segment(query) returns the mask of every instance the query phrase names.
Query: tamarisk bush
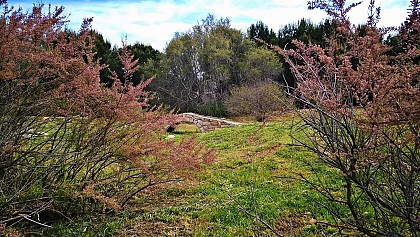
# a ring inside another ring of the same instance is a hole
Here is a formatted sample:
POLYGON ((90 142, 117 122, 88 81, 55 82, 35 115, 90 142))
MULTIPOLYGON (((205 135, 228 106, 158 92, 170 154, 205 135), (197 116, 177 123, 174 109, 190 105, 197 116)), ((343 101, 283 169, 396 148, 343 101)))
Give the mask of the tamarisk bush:
POLYGON ((149 95, 144 89, 152 79, 141 82, 137 87, 130 83, 131 76, 139 67, 125 46, 119 58, 124 66, 124 78, 119 78, 111 71, 113 83, 111 88, 101 84, 99 73, 107 65, 100 65, 94 58, 90 19, 86 19, 77 33, 64 30, 65 19, 62 15, 63 7, 49 9, 48 13, 43 13, 43 5, 34 6, 30 14, 8 6, 6 0, 0 0, 2 11, 0 20, 0 225, 12 225, 31 222, 45 227, 54 219, 62 219, 92 211, 117 210, 127 204, 130 199, 146 188, 163 183, 192 177, 190 171, 200 168, 202 164, 211 162, 212 156, 195 143, 193 139, 175 143, 162 139, 164 125, 176 120, 176 116, 166 113, 160 108, 151 108, 147 103, 149 95))
POLYGON ((417 0, 412 0, 409 16, 398 32, 399 46, 402 50, 397 55, 389 56, 390 47, 382 42, 384 32, 375 27, 379 17, 380 8, 375 8, 374 0, 370 0, 370 14, 366 25, 357 27, 350 23, 347 13, 359 4, 346 4, 346 0, 315 0, 308 3, 310 9, 319 8, 325 10, 330 16, 336 27, 325 48, 310 43, 306 44, 295 40, 296 50, 289 50, 271 46, 282 55, 290 66, 297 81, 297 87, 289 92, 305 109, 296 110, 302 121, 293 128, 304 131, 306 138, 296 140, 317 154, 320 160, 341 174, 335 185, 307 180, 312 186, 328 200, 330 204, 321 203, 336 219, 337 223, 323 223, 351 231, 357 231, 368 236, 420 236, 420 230, 420 127, 419 58, 420 54, 419 41, 419 4, 417 0))

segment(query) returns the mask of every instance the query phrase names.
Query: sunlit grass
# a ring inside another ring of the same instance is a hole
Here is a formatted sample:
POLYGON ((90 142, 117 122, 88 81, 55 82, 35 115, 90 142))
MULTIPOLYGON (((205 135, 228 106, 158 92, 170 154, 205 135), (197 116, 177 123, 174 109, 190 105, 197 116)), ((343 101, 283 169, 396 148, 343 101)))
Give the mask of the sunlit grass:
POLYGON ((216 149, 218 156, 214 163, 195 175, 194 180, 170 184, 161 188, 150 189, 136 197, 125 210, 103 219, 91 222, 91 226, 85 228, 83 219, 72 225, 57 225, 48 234, 52 236, 59 236, 70 228, 79 234, 82 229, 87 237, 93 232, 102 233, 98 236, 213 236, 252 236, 258 233, 264 236, 274 236, 272 232, 253 217, 245 213, 244 210, 257 216, 283 235, 308 236, 316 234, 319 228, 308 223, 314 212, 328 222, 331 218, 326 210, 322 210, 316 202, 321 196, 310 189, 309 185, 299 180, 299 173, 310 179, 330 180, 338 174, 316 161, 314 154, 300 146, 289 136, 291 119, 276 119, 265 124, 252 122, 244 125, 202 133, 192 124, 180 124, 172 135, 177 139, 181 139, 185 136, 195 135, 200 143, 211 149, 216 149), (322 176, 315 176, 314 169, 322 176))
MULTIPOLYGON (((218 157, 215 163, 197 175, 195 182, 152 193, 160 197, 142 208, 150 218, 141 221, 142 226, 153 223, 164 223, 168 226, 178 226, 178 235, 187 234, 197 236, 253 236, 257 231, 265 235, 274 235, 271 231, 263 226, 252 217, 240 210, 246 210, 258 216, 278 231, 287 231, 283 234, 294 233, 309 234, 317 230, 307 223, 311 218, 311 214, 319 209, 317 204, 308 200, 306 194, 318 199, 317 194, 313 193, 308 185, 298 180, 297 172, 311 177, 313 173, 306 162, 314 160, 314 155, 302 147, 297 146, 289 136, 290 121, 283 122, 275 121, 263 125, 255 123, 204 133, 197 133, 199 142, 205 144, 208 148, 217 149, 218 157), (167 200, 171 200, 169 205, 164 205, 167 200)), ((176 136, 183 134, 188 135, 192 132, 178 132, 176 136)), ((316 168, 326 170, 320 163, 316 168)), ((186 125, 190 131, 194 125, 186 125)), ((328 219, 326 211, 323 215, 328 219)))

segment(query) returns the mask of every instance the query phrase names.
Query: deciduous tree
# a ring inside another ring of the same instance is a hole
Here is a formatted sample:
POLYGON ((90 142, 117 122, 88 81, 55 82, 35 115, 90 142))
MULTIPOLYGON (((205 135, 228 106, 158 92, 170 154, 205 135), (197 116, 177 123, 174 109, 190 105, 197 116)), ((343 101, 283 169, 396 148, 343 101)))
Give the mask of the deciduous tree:
POLYGON ((191 111, 198 112, 208 105, 220 103, 228 95, 231 88, 235 85, 239 85, 249 80, 254 81, 263 80, 269 78, 274 80, 279 78, 281 71, 278 60, 273 53, 264 48, 259 48, 251 41, 245 38, 240 31, 231 28, 229 20, 225 19, 216 20, 213 16, 209 15, 201 24, 193 27, 190 31, 177 34, 168 45, 162 61, 162 72, 158 74, 153 86, 158 90, 158 94, 162 101, 182 111, 191 111), (258 63, 258 67, 253 67, 258 63))

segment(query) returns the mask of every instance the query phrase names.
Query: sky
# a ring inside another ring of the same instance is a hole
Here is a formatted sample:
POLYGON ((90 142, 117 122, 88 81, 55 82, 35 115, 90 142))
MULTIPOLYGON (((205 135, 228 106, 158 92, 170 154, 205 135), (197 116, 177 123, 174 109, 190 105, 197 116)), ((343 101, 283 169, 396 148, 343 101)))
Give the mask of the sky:
MULTIPOLYGON (((113 45, 121 46, 122 39, 127 38, 127 43, 131 44, 137 42, 149 45, 158 50, 163 51, 176 32, 186 32, 206 18, 210 13, 217 18, 230 18, 231 27, 245 32, 250 25, 261 21, 276 32, 283 26, 290 23, 294 23, 303 18, 309 19, 313 22, 317 23, 328 17, 322 10, 307 10, 307 0, 112 0, 19 0, 9 0, 8 4, 17 7, 21 7, 25 11, 31 8, 34 3, 44 3, 47 10, 50 3, 52 7, 59 6, 65 6, 64 14, 68 16, 69 22, 66 27, 74 30, 78 30, 84 18, 93 17, 92 27, 100 33, 113 45)), ((405 19, 407 15, 407 9, 410 5, 409 0, 376 0, 376 4, 381 7, 381 19, 378 26, 399 26, 405 19)), ((370 0, 365 0, 362 4, 352 10, 349 15, 352 22, 358 24, 366 21, 368 13, 367 6, 370 0)))

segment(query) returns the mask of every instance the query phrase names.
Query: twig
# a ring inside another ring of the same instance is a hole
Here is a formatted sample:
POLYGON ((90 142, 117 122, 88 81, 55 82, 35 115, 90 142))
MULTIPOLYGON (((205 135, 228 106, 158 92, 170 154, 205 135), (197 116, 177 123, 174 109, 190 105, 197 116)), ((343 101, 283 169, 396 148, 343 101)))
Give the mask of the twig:
POLYGON ((47 225, 36 221, 31 219, 28 217, 30 215, 26 215, 22 216, 22 217, 27 220, 42 226, 45 227, 52 228, 52 226, 47 225))
POLYGON ((241 206, 239 202, 229 194, 228 194, 231 199, 237 204, 240 211, 254 218, 260 222, 273 232, 275 234, 280 237, 284 237, 283 235, 274 230, 274 228, 263 220, 257 215, 251 213, 241 206))
POLYGON ((256 217, 255 219, 255 223, 257 227, 258 231, 258 236, 260 236, 260 231, 261 233, 260 226, 258 224, 258 219, 257 204, 255 198, 255 194, 252 183, 251 181, 250 186, 252 194, 252 199, 254 208, 254 212, 256 217))
POLYGON ((259 221, 268 228, 275 234, 280 237, 284 237, 283 235, 274 230, 274 228, 272 227, 267 223, 263 220, 259 218, 260 217, 249 212, 243 208, 239 206, 240 207, 238 207, 240 211, 244 212, 245 214, 249 215, 259 221))
POLYGON ((181 179, 172 179, 168 180, 155 183, 152 183, 151 181, 146 185, 140 188, 133 193, 127 197, 125 199, 121 204, 120 206, 122 207, 134 196, 140 192, 150 187, 157 185, 159 185, 172 182, 178 182, 183 180, 181 179))
POLYGON ((0 225, 4 224, 11 221, 22 218, 22 216, 17 216, 13 217, 9 219, 1 221, 0 220, 0 225))

